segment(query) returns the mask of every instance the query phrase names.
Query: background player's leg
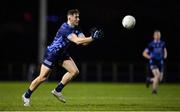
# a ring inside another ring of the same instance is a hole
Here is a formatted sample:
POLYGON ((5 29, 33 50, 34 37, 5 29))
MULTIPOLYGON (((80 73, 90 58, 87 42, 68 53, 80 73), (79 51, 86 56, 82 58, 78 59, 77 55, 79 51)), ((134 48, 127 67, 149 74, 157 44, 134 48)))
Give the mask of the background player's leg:
POLYGON ((160 77, 160 73, 159 69, 153 69, 152 72, 154 76, 153 80, 152 78, 153 82, 152 89, 153 91, 151 92, 156 93, 157 91, 158 85, 160 77))

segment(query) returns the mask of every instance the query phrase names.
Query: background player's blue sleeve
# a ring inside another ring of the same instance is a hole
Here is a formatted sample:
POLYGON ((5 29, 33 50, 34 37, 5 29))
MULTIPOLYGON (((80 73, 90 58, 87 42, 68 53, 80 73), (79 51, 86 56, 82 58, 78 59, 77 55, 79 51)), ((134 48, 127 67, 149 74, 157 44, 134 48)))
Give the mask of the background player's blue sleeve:
POLYGON ((151 48, 151 43, 149 44, 148 45, 145 49, 145 51, 147 51, 149 53, 152 47, 151 48))

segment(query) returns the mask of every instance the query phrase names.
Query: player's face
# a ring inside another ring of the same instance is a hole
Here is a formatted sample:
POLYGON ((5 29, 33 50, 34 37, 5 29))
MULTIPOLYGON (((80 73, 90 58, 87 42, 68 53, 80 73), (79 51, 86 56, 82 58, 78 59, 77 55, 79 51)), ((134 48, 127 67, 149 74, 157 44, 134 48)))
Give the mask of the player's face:
POLYGON ((77 26, 79 25, 79 20, 80 22, 79 15, 80 14, 74 14, 70 16, 69 21, 70 21, 72 25, 77 26))
POLYGON ((161 33, 159 32, 154 32, 154 36, 153 34, 155 40, 160 40, 161 36, 161 33))

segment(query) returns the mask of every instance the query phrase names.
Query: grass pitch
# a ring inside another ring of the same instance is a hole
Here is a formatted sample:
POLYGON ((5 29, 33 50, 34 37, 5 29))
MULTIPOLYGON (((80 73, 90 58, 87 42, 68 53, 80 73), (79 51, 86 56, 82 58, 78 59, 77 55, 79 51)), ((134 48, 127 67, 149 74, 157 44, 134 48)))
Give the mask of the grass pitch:
POLYGON ((33 94, 31 98, 31 107, 23 107, 21 96, 29 86, 30 82, 0 82, 0 111, 13 111, 11 110, 18 111, 57 111, 61 110, 66 111, 175 111, 180 110, 180 84, 161 84, 157 95, 151 95, 151 88, 146 88, 144 84, 136 83, 132 84, 124 83, 77 83, 73 82, 68 84, 63 90, 63 94, 66 99, 67 103, 61 103, 50 93, 52 89, 57 86, 57 83, 51 82, 46 82, 41 85, 33 94))

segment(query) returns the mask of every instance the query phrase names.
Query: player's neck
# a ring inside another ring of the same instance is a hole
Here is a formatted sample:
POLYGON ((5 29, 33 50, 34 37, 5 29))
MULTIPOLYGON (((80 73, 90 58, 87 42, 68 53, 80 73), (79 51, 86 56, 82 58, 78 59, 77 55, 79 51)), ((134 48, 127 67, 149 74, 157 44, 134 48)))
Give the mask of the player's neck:
POLYGON ((154 39, 154 42, 160 42, 160 39, 154 39))
POLYGON ((74 25, 69 21, 67 21, 67 24, 71 27, 75 27, 75 25, 74 25))

